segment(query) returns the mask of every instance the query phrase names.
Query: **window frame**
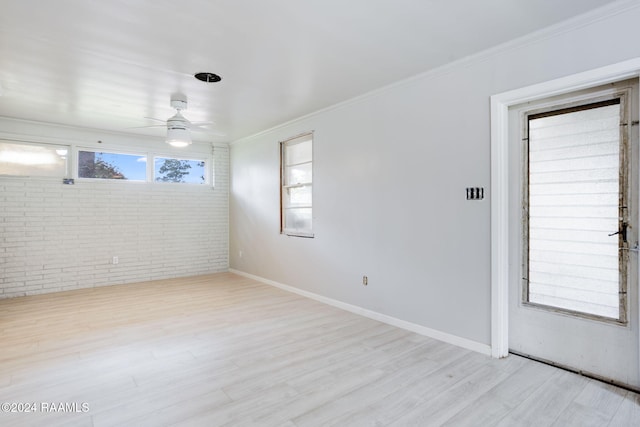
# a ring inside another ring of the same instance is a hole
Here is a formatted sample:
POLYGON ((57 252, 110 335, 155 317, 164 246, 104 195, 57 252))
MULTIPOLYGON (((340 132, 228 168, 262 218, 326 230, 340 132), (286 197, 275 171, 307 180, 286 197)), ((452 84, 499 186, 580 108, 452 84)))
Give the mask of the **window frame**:
POLYGON ((315 236, 313 229, 313 186, 314 164, 314 131, 308 131, 286 139, 279 142, 280 156, 280 234, 293 237, 314 238, 315 236), (308 187, 311 189, 311 203, 307 206, 297 206, 294 208, 311 209, 311 229, 297 229, 287 227, 286 220, 286 210, 291 208, 287 206, 288 197, 286 195, 288 189, 295 188, 308 187), (308 140, 311 144, 311 161, 289 165, 286 162, 286 147, 307 142, 308 140), (304 164, 311 164, 311 181, 303 183, 289 184, 287 181, 287 167, 303 165, 304 164))
POLYGON ((11 144, 42 147, 53 150, 62 149, 66 150, 64 174, 55 174, 19 173, 15 174, 9 173, 1 173, 0 177, 32 178, 47 179, 72 179, 79 183, 94 183, 103 182, 112 183, 119 182, 153 184, 168 184, 164 182, 154 182, 154 164, 155 158, 160 157, 182 160, 204 161, 205 184, 199 183, 179 183, 197 187, 215 189, 215 144, 208 144, 209 150, 204 149, 204 145, 200 144, 194 149, 156 149, 160 148, 144 142, 140 147, 133 147, 129 144, 119 142, 103 145, 101 140, 94 143, 87 141, 80 141, 74 138, 65 138, 31 137, 27 139, 15 138, 10 135, 0 135, 0 142, 11 144), (79 151, 139 156, 146 158, 145 175, 144 179, 131 179, 85 178, 79 176, 79 151))
POLYGON ((188 152, 183 155, 176 155, 170 152, 150 150, 138 151, 130 150, 116 146, 106 148, 84 145, 79 145, 71 144, 69 152, 74 154, 67 159, 68 163, 68 174, 76 179, 80 182, 108 182, 112 183, 117 182, 155 184, 159 185, 174 184, 186 184, 190 186, 205 187, 210 187, 214 188, 215 167, 213 151, 212 150, 208 153, 202 152, 188 152), (137 156, 146 158, 145 173, 145 177, 143 180, 121 179, 85 178, 79 176, 79 154, 81 151, 101 153, 117 154, 137 156), (179 160, 204 161, 204 167, 205 179, 204 183, 190 183, 186 182, 182 183, 155 181, 155 158, 167 158, 179 160))

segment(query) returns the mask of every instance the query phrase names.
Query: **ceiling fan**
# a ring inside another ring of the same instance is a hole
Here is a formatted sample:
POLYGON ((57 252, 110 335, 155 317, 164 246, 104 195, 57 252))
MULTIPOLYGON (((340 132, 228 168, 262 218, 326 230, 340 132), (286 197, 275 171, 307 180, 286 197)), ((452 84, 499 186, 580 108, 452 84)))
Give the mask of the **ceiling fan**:
MULTIPOLYGON (((170 104, 172 108, 176 109, 176 113, 167 120, 163 120, 151 117, 144 118, 164 123, 160 125, 143 126, 139 128, 163 127, 166 126, 167 130, 167 135, 166 142, 175 147, 186 147, 192 143, 190 131, 199 129, 210 132, 209 128, 204 130, 204 126, 214 124, 211 122, 191 122, 182 115, 182 110, 187 110, 187 99, 185 95, 179 94, 174 94, 171 98, 170 104)), ((223 137, 225 135, 217 132, 212 132, 223 137)))

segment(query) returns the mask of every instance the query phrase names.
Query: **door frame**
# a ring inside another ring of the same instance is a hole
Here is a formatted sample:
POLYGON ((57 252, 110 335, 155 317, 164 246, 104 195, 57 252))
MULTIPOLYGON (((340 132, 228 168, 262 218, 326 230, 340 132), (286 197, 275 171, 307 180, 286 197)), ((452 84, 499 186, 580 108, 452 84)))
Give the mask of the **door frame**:
POLYGON ((497 358, 507 357, 509 350, 508 336, 509 322, 509 308, 508 304, 509 286, 509 254, 511 249, 509 243, 509 201, 508 191, 510 175, 509 170, 509 107, 526 102, 563 94, 640 76, 640 57, 626 61, 538 84, 498 94, 491 96, 491 247, 491 356, 497 358))

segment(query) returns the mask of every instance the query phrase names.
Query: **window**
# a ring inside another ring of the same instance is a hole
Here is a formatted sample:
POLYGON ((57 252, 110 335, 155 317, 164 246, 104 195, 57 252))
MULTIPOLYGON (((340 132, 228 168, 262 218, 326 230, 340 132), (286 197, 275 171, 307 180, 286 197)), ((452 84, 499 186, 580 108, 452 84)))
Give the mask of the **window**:
POLYGON ((177 158, 170 156, 147 154, 131 154, 115 152, 97 151, 89 149, 79 149, 77 153, 78 178, 84 178, 108 180, 141 181, 145 182, 170 183, 205 184, 209 182, 211 174, 208 168, 211 160, 205 156, 198 158, 201 154, 196 154, 194 158, 177 158))
POLYGON ((139 181, 146 181, 146 169, 147 155, 141 155, 78 150, 78 178, 84 178, 139 181))
POLYGON ((205 184, 207 179, 205 170, 206 161, 202 159, 181 159, 166 157, 154 157, 154 181, 158 182, 181 183, 205 184))
POLYGON ((281 142, 281 233, 292 236, 313 237, 312 224, 312 176, 313 134, 309 133, 281 142))
POLYGON ((0 175, 31 176, 63 177, 67 175, 67 163, 68 155, 70 150, 69 146, 63 146, 0 141, 0 175))

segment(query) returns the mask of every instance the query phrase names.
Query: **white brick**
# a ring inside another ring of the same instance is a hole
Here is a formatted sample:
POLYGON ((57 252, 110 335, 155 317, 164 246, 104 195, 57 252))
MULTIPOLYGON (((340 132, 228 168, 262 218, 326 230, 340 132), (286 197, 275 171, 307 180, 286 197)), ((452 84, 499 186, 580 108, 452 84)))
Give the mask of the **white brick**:
POLYGON ((202 186, 99 182, 78 182, 73 186, 65 186, 56 181, 26 178, 0 180, 0 298, 4 298, 56 291, 226 271, 228 267, 228 147, 215 147, 215 188, 202 186), (110 264, 113 256, 119 256, 119 265, 110 264))

